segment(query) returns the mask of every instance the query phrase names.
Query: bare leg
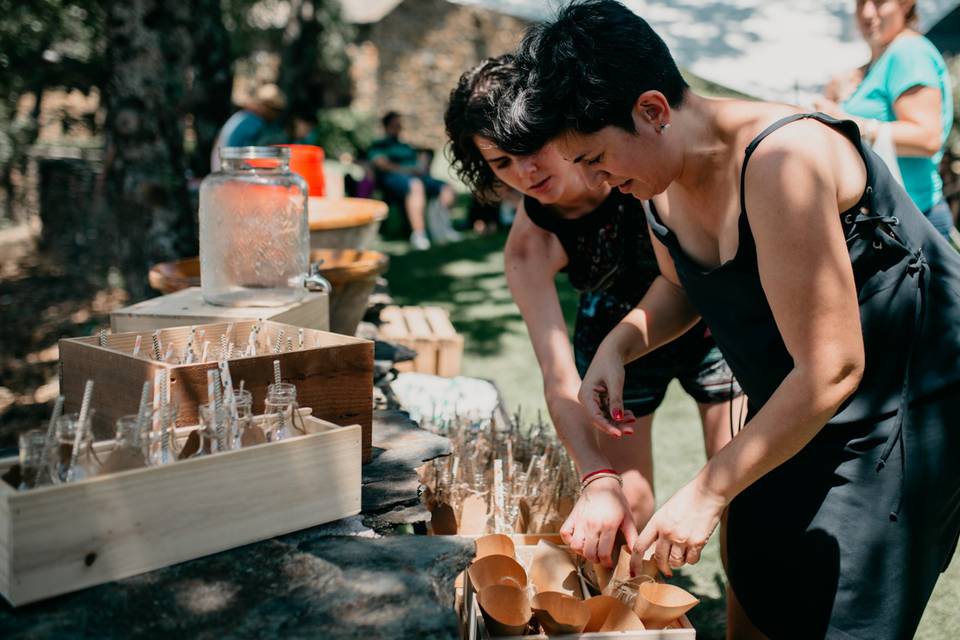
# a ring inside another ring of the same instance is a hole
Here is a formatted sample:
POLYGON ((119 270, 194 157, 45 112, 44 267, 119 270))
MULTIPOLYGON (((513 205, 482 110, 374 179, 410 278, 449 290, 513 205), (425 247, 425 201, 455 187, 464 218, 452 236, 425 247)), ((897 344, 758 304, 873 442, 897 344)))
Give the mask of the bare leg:
POLYGON ((746 395, 742 395, 729 402, 714 403, 712 404, 698 403, 698 407, 701 417, 706 455, 708 459, 712 458, 719 450, 731 440, 730 416, 732 411, 735 431, 740 426, 738 422, 745 408, 746 395))
POLYGON ((449 209, 454 205, 456 195, 453 189, 448 185, 444 185, 441 189, 439 196, 440 201, 443 205, 449 209))
POLYGON ((620 473, 623 480, 623 491, 631 507, 635 523, 638 529, 642 529, 653 514, 655 507, 655 500, 653 488, 652 425, 654 414, 638 417, 634 427, 634 434, 617 439, 598 432, 597 435, 600 448, 615 470, 620 473))
POLYGON ((407 215, 413 232, 424 232, 424 214, 426 203, 425 191, 422 181, 417 178, 411 178, 410 183, 410 189, 405 200, 405 206, 407 215))

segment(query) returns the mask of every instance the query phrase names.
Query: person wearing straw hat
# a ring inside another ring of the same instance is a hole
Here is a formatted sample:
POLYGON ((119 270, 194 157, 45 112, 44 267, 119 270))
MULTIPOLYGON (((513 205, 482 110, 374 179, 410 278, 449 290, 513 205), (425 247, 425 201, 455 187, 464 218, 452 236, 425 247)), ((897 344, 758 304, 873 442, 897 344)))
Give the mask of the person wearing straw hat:
POLYGON ((217 171, 220 167, 219 150, 224 147, 239 147, 256 145, 265 132, 279 117, 285 106, 285 99, 279 88, 275 84, 269 83, 258 86, 250 95, 242 107, 227 120, 216 137, 211 156, 211 171, 217 171))
POLYGON ((649 552, 665 574, 699 560, 701 550, 726 515, 726 569, 733 597, 728 598, 728 637, 894 640, 913 636, 938 578, 955 554, 960 526, 960 256, 924 216, 878 156, 865 145, 856 123, 782 104, 707 98, 689 89, 665 43, 647 22, 616 0, 579 0, 564 7, 553 20, 531 27, 516 54, 524 87, 499 113, 500 146, 511 153, 529 153, 552 140, 591 185, 606 184, 644 202, 662 274, 639 303, 605 338, 583 379, 578 398, 599 429, 620 428, 610 416, 622 410, 623 365, 668 342, 703 318, 750 401, 744 429, 653 514, 633 545, 635 569, 649 552))

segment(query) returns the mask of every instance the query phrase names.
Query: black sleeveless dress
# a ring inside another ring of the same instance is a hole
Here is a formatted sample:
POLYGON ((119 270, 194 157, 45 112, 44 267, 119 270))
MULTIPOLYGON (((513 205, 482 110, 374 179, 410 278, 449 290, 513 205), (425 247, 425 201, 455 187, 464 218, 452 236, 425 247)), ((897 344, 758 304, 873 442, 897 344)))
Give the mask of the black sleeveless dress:
MULTIPOLYGON (((746 149, 743 172, 754 149, 774 130, 803 118, 814 118, 852 140, 867 167, 867 186, 859 204, 840 215, 856 280, 866 358, 864 376, 858 389, 804 449, 733 499, 728 514, 728 574, 735 592, 752 621, 771 638, 828 638, 874 640, 912 637, 937 579, 952 557, 960 530, 960 257, 921 214, 878 157, 862 145, 856 124, 820 114, 803 114, 784 118, 763 131, 746 149)), ((687 295, 701 313, 749 399, 751 417, 766 402, 794 366, 775 323, 759 278, 754 241, 744 207, 742 172, 738 254, 712 271, 702 269, 683 252, 674 233, 660 221, 653 206, 647 212, 655 233, 669 249, 687 295)))

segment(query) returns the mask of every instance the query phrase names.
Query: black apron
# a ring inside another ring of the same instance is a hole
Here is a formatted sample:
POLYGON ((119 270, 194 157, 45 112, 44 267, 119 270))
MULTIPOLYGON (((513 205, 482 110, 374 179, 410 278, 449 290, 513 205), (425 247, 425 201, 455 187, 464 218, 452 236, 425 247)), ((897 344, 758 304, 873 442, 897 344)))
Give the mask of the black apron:
POLYGON ((938 576, 952 557, 960 530, 960 257, 918 210, 878 157, 862 145, 856 124, 819 114, 790 115, 767 128, 746 149, 740 188, 739 248, 736 256, 716 269, 704 270, 684 254, 673 232, 661 223, 652 205, 647 216, 656 235, 669 248, 685 291, 706 322, 749 399, 751 416, 762 407, 793 367, 760 284, 755 245, 744 208, 743 178, 750 155, 766 136, 782 126, 804 118, 814 118, 849 138, 866 162, 867 185, 860 203, 840 215, 856 280, 866 359, 862 384, 811 442, 793 458, 764 476, 731 501, 728 524, 728 574, 735 593, 752 621, 771 638, 911 638, 938 576))

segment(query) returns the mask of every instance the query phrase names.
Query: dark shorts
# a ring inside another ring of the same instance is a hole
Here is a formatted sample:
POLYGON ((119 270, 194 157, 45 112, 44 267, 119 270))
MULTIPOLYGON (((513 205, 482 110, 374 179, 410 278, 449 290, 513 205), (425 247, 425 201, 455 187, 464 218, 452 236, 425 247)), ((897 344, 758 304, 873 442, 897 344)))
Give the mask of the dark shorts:
MULTIPOLYGON (((697 402, 703 404, 714 404, 726 402, 740 396, 743 391, 702 321, 674 341, 627 365, 623 395, 625 408, 639 417, 653 413, 663 401, 670 382, 676 378, 685 391, 697 402)), ((584 375, 600 342, 631 306, 621 305, 610 297, 587 293, 581 299, 574 339, 576 362, 580 375, 584 375)))
POLYGON ((399 198, 404 198, 409 194, 411 187, 411 182, 414 178, 420 180, 423 184, 427 198, 436 198, 446 183, 428 176, 414 176, 398 173, 388 173, 383 173, 380 180, 382 188, 387 191, 393 196, 399 198))
POLYGON ((669 384, 674 379, 678 380, 682 388, 697 402, 703 404, 716 404, 728 401, 739 396, 743 393, 732 372, 717 347, 712 345, 697 361, 687 363, 679 362, 675 365, 661 368, 647 367, 632 367, 628 365, 624 388, 624 407, 639 417, 653 413, 663 401, 669 384))

